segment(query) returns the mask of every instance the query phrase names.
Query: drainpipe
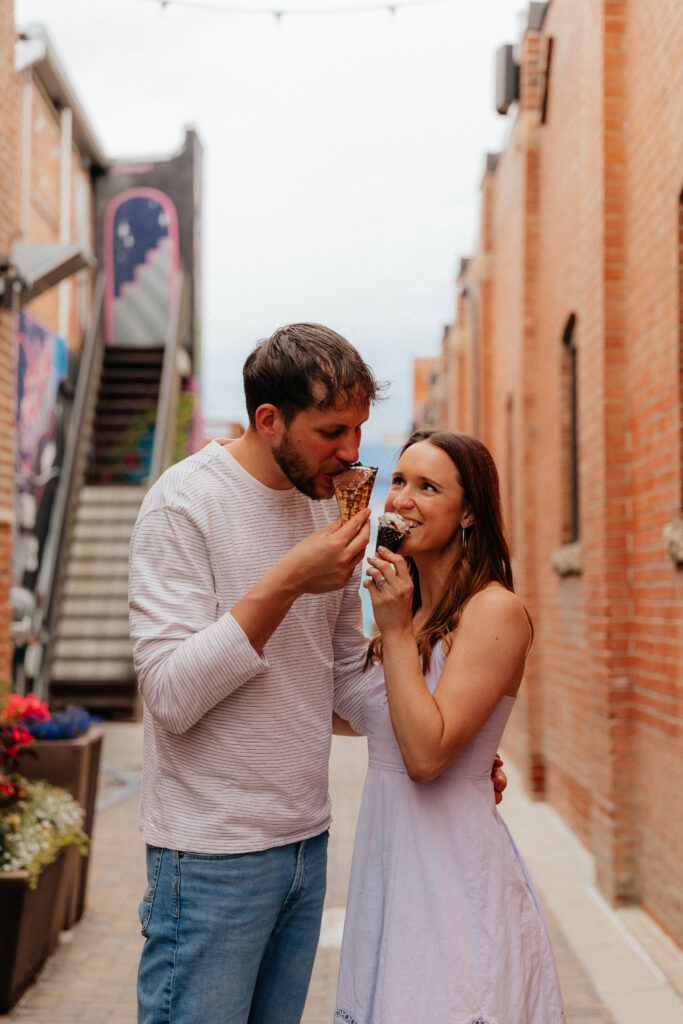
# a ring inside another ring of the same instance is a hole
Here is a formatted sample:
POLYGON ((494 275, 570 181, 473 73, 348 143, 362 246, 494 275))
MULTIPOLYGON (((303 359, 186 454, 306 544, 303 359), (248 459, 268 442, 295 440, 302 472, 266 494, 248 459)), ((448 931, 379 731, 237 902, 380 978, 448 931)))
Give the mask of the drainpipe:
POLYGON ((29 68, 24 75, 22 97, 22 127, 21 150, 21 193, 20 216, 20 230, 22 239, 28 239, 30 210, 31 180, 31 151, 32 129, 32 106, 33 72, 29 68))
MULTIPOLYGON (((61 170, 60 193, 60 235, 59 240, 62 245, 68 245, 71 240, 71 189, 72 167, 72 134, 73 120, 71 108, 64 108, 61 112, 61 170)), ((68 338, 69 332, 71 284, 68 277, 59 283, 59 333, 63 338, 68 338)))

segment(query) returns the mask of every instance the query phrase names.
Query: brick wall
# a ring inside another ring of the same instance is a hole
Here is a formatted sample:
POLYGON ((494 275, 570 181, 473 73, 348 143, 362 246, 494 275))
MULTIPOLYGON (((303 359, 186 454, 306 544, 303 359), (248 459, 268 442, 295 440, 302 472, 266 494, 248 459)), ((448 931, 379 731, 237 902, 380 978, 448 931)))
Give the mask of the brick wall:
POLYGON ((509 143, 483 176, 479 245, 460 274, 454 325, 458 344, 447 382, 457 428, 477 433, 491 449, 499 467, 517 585, 534 618, 536 636, 520 698, 505 739, 506 754, 523 765, 528 790, 551 801, 595 856, 597 884, 613 903, 640 901, 679 942, 683 941, 683 797, 675 783, 683 726, 683 571, 666 552, 664 528, 683 514, 683 342, 681 334, 681 199, 683 156, 683 6, 667 5, 666 13, 645 0, 552 0, 541 30, 526 31, 521 48, 520 98, 509 143), (569 447, 569 334, 575 347, 578 394, 578 484, 579 546, 571 545, 571 461, 569 447))
MULTIPOLYGON (((15 387, 14 382, 14 328, 12 312, 0 306, 0 693, 10 676, 12 647, 10 630, 11 612, 9 593, 11 582, 11 537, 13 510, 14 426, 15 387)), ((0 253, 10 253, 15 235, 16 219, 16 172, 18 117, 18 102, 13 50, 14 40, 13 0, 0 0, 0 253)))
POLYGON ((680 787, 674 787, 671 798, 659 781, 678 771, 683 725, 683 568, 676 569, 662 550, 663 527, 683 511, 683 452, 680 445, 683 426, 683 356, 679 313, 681 258, 678 236, 683 175, 683 7, 673 4, 658 16, 647 0, 630 0, 624 38, 628 64, 625 100, 628 122, 624 148, 629 200, 624 209, 623 229, 628 256, 625 277, 625 316, 629 354, 627 388, 631 399, 627 426, 631 483, 629 494, 632 534, 627 559, 633 615, 629 656, 633 689, 634 753, 638 769, 633 797, 639 809, 638 845, 640 862, 640 896, 645 906, 683 942, 683 889, 680 854, 683 844, 683 800, 680 787))
MULTIPOLYGON (((27 207, 28 219, 22 237, 31 242, 54 244, 60 242, 62 131, 59 112, 42 85, 38 72, 22 75, 21 88, 30 88, 30 175, 27 207)), ((93 271, 85 271, 71 277, 60 286, 52 287, 26 306, 31 315, 56 332, 66 325, 65 335, 71 350, 80 351, 89 311, 89 299, 94 283, 93 271), (59 317, 66 304, 67 317, 59 317)), ((91 179, 82 166, 82 155, 74 143, 72 147, 70 218, 69 241, 80 241, 94 249, 94 217, 91 179), (84 203, 87 208, 85 212, 80 209, 84 203)))

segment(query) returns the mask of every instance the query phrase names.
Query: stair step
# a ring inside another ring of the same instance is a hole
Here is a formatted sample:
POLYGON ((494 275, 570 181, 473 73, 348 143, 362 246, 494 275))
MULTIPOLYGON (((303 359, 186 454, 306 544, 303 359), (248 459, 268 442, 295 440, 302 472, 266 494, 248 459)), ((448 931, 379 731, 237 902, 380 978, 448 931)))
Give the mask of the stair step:
POLYGON ((127 428, 138 421, 147 424, 156 424, 158 416, 158 406, 156 401, 142 404, 136 407, 131 401, 109 403, 105 406, 99 406, 96 421, 93 426, 93 435, 99 429, 101 424, 105 427, 114 427, 127 428))
POLYGON ((159 388, 142 389, 132 392, 124 387, 120 389, 113 387, 100 391, 96 400, 95 423, 100 415, 109 415, 113 412, 128 412, 131 416, 136 415, 141 416, 148 415, 158 408, 159 388))
POLYGON ((139 466, 143 460, 150 461, 153 445, 153 437, 148 434, 143 434, 137 440, 137 446, 134 437, 126 439, 127 443, 119 446, 113 445, 106 446, 95 445, 93 450, 94 456, 91 464, 96 464, 109 467, 113 465, 130 466, 139 466))
POLYGON ((137 412, 145 412, 152 409, 156 410, 158 403, 158 392, 151 396, 133 396, 121 394, 114 396, 100 396, 97 401, 96 418, 101 415, 124 414, 130 416, 137 412))
POLYGON ((132 413, 124 412, 117 422, 111 420, 111 412, 107 412, 105 417, 94 424, 91 443, 114 443, 140 435, 154 434, 157 418, 156 406, 132 413))
POLYGON ((130 468, 135 469, 143 463, 150 464, 153 447, 152 438, 140 438, 139 448, 121 445, 117 449, 114 445, 108 448, 100 447, 93 451, 87 466, 101 466, 109 470, 117 467, 121 469, 130 468))
POLYGON ((146 436, 140 438, 138 447, 121 446, 118 450, 114 448, 94 450, 89 465, 101 465, 107 468, 119 466, 123 469, 127 467, 136 468, 144 462, 150 463, 153 446, 153 437, 146 436))
POLYGON ((112 388, 100 392, 97 397, 95 415, 95 426, 100 415, 108 416, 119 411, 126 413, 131 417, 135 416, 140 417, 152 415, 158 409, 159 393, 159 388, 138 391, 133 394, 126 389, 119 390, 112 388))
POLYGON ((127 365, 122 363, 106 366, 103 377, 107 382, 112 381, 118 382, 123 381, 149 382, 158 384, 161 368, 161 362, 153 364, 140 364, 133 366, 127 365))
POLYGON ((150 470, 150 460, 144 465, 119 469, 113 466, 93 465, 86 469, 86 479, 89 484, 103 483, 109 485, 119 483, 126 486, 133 480, 144 483, 149 478, 150 470))
POLYGON ((105 485, 97 486, 85 486, 81 488, 79 499, 79 513, 90 505, 115 505, 119 506, 129 504, 131 505, 136 502, 140 505, 146 492, 146 488, 136 484, 125 487, 109 487, 105 485))
POLYGON ((126 572, 126 576, 113 577, 109 576, 104 578, 80 576, 67 576, 63 588, 63 599, 68 600, 75 599, 95 602, 106 598, 128 600, 128 580, 126 572))
POLYGON ((121 404, 103 411, 93 426, 93 437, 112 437, 145 431, 154 430, 158 416, 156 402, 141 409, 131 410, 127 405, 121 404))
MULTIPOLYGON (((97 419, 96 428, 97 432, 120 430, 129 427, 131 423, 131 411, 126 408, 122 408, 117 405, 109 411, 102 411, 97 419)), ((155 420, 156 418, 156 406, 155 408, 155 420)))
POLYGON ((102 395, 111 392, 117 394, 127 394, 133 396, 143 396, 154 392, 158 392, 160 380, 158 376, 149 381, 139 380, 131 381, 124 377, 117 377, 112 379, 106 375, 101 381, 98 394, 102 395))
POLYGON ((153 446, 153 439, 146 436, 139 439, 136 446, 134 439, 129 443, 106 447, 100 446, 93 450, 91 458, 88 465, 100 465, 109 469, 118 467, 124 469, 129 467, 135 469, 143 463, 150 464, 153 446))
POLYGON ((84 521, 77 518, 74 529, 73 541, 78 542, 92 543, 121 542, 128 544, 136 517, 131 519, 118 517, 105 518, 91 518, 84 521))
POLYGON ((66 615, 63 609, 56 634, 57 640, 88 640, 95 639, 118 640, 129 642, 129 622, 126 608, 126 614, 122 617, 113 617, 91 618, 79 616, 71 617, 66 615))
POLYGON ((106 619, 124 619, 128 630, 128 604, 127 591, 121 595, 103 596, 91 595, 63 597, 60 608, 60 627, 62 622, 73 618, 90 619, 96 621, 106 619))
POLYGON ((122 539, 118 538, 107 540, 88 540, 74 539, 71 547, 70 558, 76 562, 93 560, 103 562, 109 566, 111 561, 123 562, 128 563, 129 538, 122 539))
POLYGON ((117 559, 106 560, 99 558, 85 559, 71 558, 67 567, 66 574, 67 581, 78 579, 89 579, 101 577, 109 580, 118 579, 127 579, 128 571, 128 565, 127 560, 121 561, 117 559))
POLYGON ((103 434, 99 430, 95 431, 91 446, 95 450, 101 449, 106 450, 116 446, 123 450, 129 448, 135 452, 134 443, 138 439, 148 446, 153 446, 155 430, 155 422, 151 420, 144 422, 137 422, 133 421, 124 429, 103 434))
POLYGON ((132 651, 129 639, 85 638, 78 638, 74 639, 57 639, 54 646, 54 661, 74 661, 85 660, 94 662, 111 660, 120 661, 132 659, 132 651))
POLYGON ((82 682, 75 679, 63 682, 50 681, 50 702, 56 709, 75 704, 86 707, 96 714, 100 710, 120 712, 128 719, 139 721, 142 713, 142 703, 135 680, 82 682))
POLYGON ((123 540, 130 537, 139 513, 139 507, 115 506, 109 509, 97 506, 85 510, 81 510, 77 513, 74 529, 74 536, 84 540, 91 540, 109 537, 113 539, 123 540))
POLYGON ((114 345, 107 345, 105 348, 104 358, 105 364, 121 362, 134 362, 143 361, 147 359, 158 359, 160 362, 163 358, 164 350, 163 346, 136 346, 114 345))
POLYGON ((113 440, 117 440, 123 436, 127 437, 134 433, 139 433, 143 430, 147 431, 150 427, 154 430, 156 418, 156 414, 148 420, 138 422, 125 411, 117 415, 108 414, 98 421, 94 429, 94 436, 96 445, 101 440, 109 443, 113 440))
POLYGON ((93 462, 87 466, 87 482, 93 486, 99 482, 107 485, 114 485, 118 483, 125 485, 135 482, 143 482, 147 480, 150 471, 151 457, 137 459, 134 463, 131 459, 122 459, 117 462, 93 462))
POLYGON ((109 658, 96 661, 83 661, 71 659, 61 659, 53 661, 50 668, 50 679, 60 682, 65 681, 81 681, 85 683, 134 682, 136 678, 133 665, 132 658, 109 658))
MULTIPOLYGON (((76 526, 85 526, 89 524, 104 524, 109 523, 134 524, 145 492, 144 488, 138 488, 140 494, 138 498, 120 501, 115 499, 105 500, 101 502, 92 502, 78 507, 76 514, 76 526)), ((111 488, 103 484, 101 490, 118 490, 125 491, 126 487, 119 487, 111 488)), ((98 489, 95 485, 89 485, 98 489)))

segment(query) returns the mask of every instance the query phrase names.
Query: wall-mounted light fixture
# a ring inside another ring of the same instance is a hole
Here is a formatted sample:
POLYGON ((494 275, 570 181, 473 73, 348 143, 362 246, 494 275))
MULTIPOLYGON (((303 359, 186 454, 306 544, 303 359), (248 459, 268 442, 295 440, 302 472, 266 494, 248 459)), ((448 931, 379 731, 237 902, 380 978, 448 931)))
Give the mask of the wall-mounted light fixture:
POLYGON ((0 253, 0 306, 6 309, 10 309, 14 306, 19 294, 26 284, 25 280, 21 276, 9 255, 5 253, 0 253))

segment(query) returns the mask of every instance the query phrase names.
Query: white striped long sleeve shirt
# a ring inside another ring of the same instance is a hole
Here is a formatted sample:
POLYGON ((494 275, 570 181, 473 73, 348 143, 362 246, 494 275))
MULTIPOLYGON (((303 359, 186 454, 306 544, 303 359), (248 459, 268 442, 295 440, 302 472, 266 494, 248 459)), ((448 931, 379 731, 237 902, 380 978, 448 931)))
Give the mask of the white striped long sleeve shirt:
POLYGON ((305 536, 337 518, 336 502, 311 500, 296 490, 272 490, 248 474, 221 443, 213 443, 167 471, 146 495, 131 539, 129 588, 131 639, 144 709, 143 769, 139 824, 147 844, 196 852, 225 853, 256 851, 317 835, 329 826, 328 764, 333 707, 362 732, 363 662, 367 643, 363 635, 359 590, 360 566, 344 590, 299 597, 258 656, 230 611, 267 570, 305 536))

